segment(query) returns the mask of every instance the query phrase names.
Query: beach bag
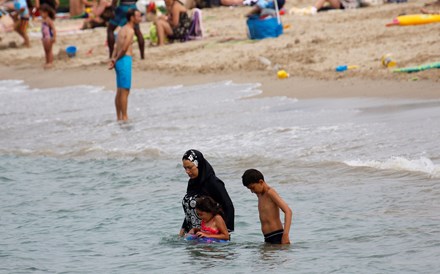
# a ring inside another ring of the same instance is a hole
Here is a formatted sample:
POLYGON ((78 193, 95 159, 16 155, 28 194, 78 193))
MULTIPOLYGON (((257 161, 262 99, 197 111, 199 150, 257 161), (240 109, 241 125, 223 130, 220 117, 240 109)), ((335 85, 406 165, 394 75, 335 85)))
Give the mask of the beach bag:
POLYGON ((283 6, 285 2, 284 0, 273 0, 274 9, 276 17, 268 16, 262 18, 258 15, 252 15, 247 19, 248 35, 249 38, 255 40, 259 40, 267 38, 275 38, 283 33, 283 28, 279 12, 279 6, 283 6))
POLYGON ((192 20, 191 24, 186 40, 198 40, 203 38, 202 18, 202 15, 201 10, 196 8, 196 9, 193 10, 192 20))
POLYGON ((257 16, 253 17, 250 17, 247 19, 248 35, 249 38, 255 40, 259 40, 267 38, 275 38, 283 33, 283 29, 282 24, 278 22, 278 19, 273 17, 261 19, 257 16))

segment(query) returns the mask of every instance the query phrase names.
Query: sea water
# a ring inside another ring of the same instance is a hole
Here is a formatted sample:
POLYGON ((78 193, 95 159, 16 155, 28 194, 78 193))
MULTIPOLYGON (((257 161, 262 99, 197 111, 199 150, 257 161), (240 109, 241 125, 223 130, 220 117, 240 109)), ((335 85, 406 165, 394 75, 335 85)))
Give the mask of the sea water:
POLYGON ((436 273, 440 267, 440 148, 438 138, 440 130, 440 100, 365 98, 297 100, 284 97, 260 98, 258 85, 223 82, 192 86, 174 86, 151 89, 133 89, 129 98, 129 123, 115 122, 114 91, 95 86, 75 86, 47 89, 32 89, 19 80, 0 81, 0 273, 313 273, 436 273), (188 179, 181 164, 182 153, 191 148, 199 149, 212 164, 218 176, 224 181, 235 207, 235 228, 230 244, 195 244, 176 237, 184 217, 181 205, 188 179), (294 211, 289 246, 264 245, 260 228, 256 196, 242 186, 241 175, 247 168, 257 168, 294 211))

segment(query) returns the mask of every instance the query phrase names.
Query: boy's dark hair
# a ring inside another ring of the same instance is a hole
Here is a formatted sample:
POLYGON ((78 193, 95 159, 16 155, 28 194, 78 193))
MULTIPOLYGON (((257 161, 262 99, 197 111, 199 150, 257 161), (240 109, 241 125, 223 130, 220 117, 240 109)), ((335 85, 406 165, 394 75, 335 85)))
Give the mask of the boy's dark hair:
POLYGON ((195 208, 201 211, 210 213, 214 215, 214 216, 218 214, 224 217, 223 211, 221 205, 218 203, 212 198, 208 196, 201 196, 197 198, 196 199, 196 204, 195 208))
POLYGON ((264 181, 264 177, 262 173, 259 171, 255 169, 247 169, 242 176, 242 181, 244 186, 248 186, 253 183, 258 183, 260 179, 264 181))
POLYGON ((130 21, 130 18, 134 16, 135 12, 139 10, 135 9, 129 9, 126 14, 126 17, 127 21, 130 21))
POLYGON ((49 17, 53 20, 55 20, 56 14, 55 10, 49 5, 47 4, 42 4, 40 8, 40 11, 44 11, 47 12, 49 17))

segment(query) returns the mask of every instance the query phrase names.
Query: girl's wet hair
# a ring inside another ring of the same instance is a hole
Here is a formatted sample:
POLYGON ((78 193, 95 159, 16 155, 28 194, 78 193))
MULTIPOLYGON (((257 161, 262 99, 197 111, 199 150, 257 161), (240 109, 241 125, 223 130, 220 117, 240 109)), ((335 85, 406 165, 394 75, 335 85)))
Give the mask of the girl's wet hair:
POLYGON ((196 199, 196 206, 195 208, 201 211, 210 213, 214 215, 214 216, 218 214, 222 216, 223 218, 223 211, 221 205, 215 201, 215 200, 208 196, 201 196, 197 198, 196 199))
POLYGON ((55 20, 55 17, 56 13, 54 9, 50 6, 47 4, 42 4, 40 8, 40 12, 41 11, 47 12, 49 17, 53 20, 55 20))

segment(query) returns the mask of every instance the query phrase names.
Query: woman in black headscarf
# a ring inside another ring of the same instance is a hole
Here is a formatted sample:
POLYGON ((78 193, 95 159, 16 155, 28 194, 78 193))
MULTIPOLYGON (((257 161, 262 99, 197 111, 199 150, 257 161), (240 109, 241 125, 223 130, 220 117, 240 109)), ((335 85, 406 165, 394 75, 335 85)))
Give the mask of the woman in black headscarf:
POLYGON ((203 195, 205 196, 209 196, 222 206, 224 214, 224 219, 227 227, 230 232, 234 230, 234 206, 227 192, 224 184, 220 179, 216 177, 215 173, 212 167, 204 157, 202 153, 193 149, 186 151, 182 158, 182 161, 185 171, 190 178, 188 182, 187 191, 182 201, 185 217, 182 227, 179 234, 181 236, 188 232, 193 228, 200 228, 201 221, 195 211, 196 203, 196 198, 203 195))

